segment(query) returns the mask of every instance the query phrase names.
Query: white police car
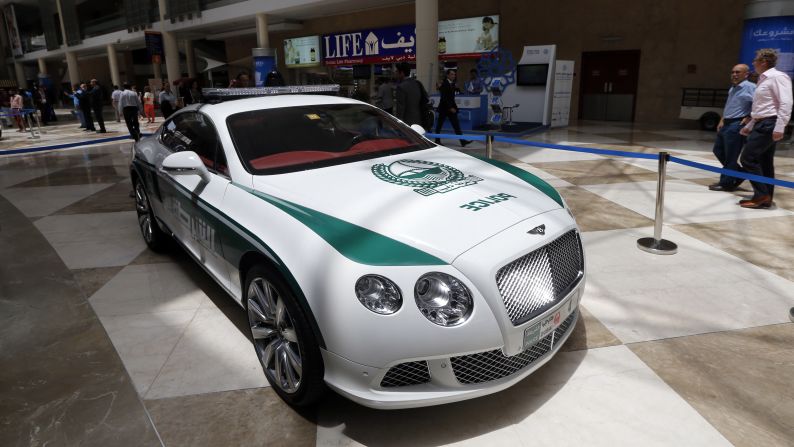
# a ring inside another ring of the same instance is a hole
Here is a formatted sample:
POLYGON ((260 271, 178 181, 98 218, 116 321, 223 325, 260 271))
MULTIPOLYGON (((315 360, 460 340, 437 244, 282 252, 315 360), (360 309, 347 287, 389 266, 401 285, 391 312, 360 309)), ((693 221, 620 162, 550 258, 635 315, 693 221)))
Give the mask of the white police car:
MULTIPOLYGON (((452 402, 492 393, 513 385, 548 361, 566 340, 578 318, 578 306, 584 286, 584 257, 576 223, 559 194, 542 180, 509 164, 475 157, 431 143, 418 126, 410 127, 371 105, 340 97, 301 94, 257 97, 186 107, 165 121, 156 134, 136 144, 131 170, 141 231, 150 248, 161 248, 165 238, 172 235, 248 313, 256 353, 273 388, 289 404, 300 406, 312 404, 328 386, 355 401, 373 408, 403 408, 452 402)), ((246 95, 323 91, 324 87, 211 90, 208 95, 246 95)))

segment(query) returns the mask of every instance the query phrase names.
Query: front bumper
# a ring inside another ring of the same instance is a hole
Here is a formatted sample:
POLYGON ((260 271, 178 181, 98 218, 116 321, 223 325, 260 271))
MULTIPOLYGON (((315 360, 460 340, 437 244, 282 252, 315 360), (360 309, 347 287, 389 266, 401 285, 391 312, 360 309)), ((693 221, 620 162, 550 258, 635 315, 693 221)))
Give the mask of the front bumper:
POLYGON ((498 392, 514 385, 542 366, 554 356, 571 334, 579 316, 579 305, 584 288, 584 281, 580 281, 567 297, 533 321, 542 321, 561 312, 565 315, 553 329, 536 343, 515 355, 506 355, 502 348, 471 353, 457 353, 442 357, 407 359, 395 362, 384 368, 375 368, 359 364, 327 351, 322 351, 325 364, 325 380, 329 386, 350 399, 367 407, 379 409, 398 409, 436 405, 465 400, 498 392))

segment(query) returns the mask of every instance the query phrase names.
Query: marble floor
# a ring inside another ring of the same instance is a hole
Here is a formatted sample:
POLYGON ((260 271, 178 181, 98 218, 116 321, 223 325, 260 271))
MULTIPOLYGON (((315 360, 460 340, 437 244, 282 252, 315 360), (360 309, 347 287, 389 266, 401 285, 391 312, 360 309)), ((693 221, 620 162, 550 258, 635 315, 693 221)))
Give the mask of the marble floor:
MULTIPOLYGON (((794 446, 794 325, 787 319, 794 297, 794 189, 777 188, 773 209, 743 210, 735 202, 750 193, 749 185, 734 193, 712 192, 705 187, 715 179, 711 173, 675 164, 668 167, 663 236, 679 245, 676 256, 655 256, 636 249, 636 239, 652 235, 657 162, 498 144, 494 155, 547 180, 559 190, 575 214, 582 233, 588 269, 582 316, 562 351, 537 372, 508 390, 478 399, 436 407, 391 411, 370 410, 331 393, 314 409, 298 412, 285 405, 267 385, 251 346, 245 313, 191 260, 176 247, 164 255, 149 251, 139 236, 130 191, 128 169, 130 142, 96 145, 29 155, 1 155, 4 149, 33 144, 19 136, 0 145, 0 440, 2 446, 84 445, 109 446, 214 446, 225 445, 312 446, 407 445, 590 446, 644 445, 655 446, 794 446)), ((714 165, 711 149, 714 133, 660 126, 584 122, 530 136, 528 140, 650 153, 665 149, 683 158, 714 165)), ((794 178, 794 148, 781 143, 776 158, 780 178, 794 178)), ((73 132, 58 136, 59 143, 85 138, 73 132)), ((484 153, 482 144, 469 145, 474 153, 484 153)))

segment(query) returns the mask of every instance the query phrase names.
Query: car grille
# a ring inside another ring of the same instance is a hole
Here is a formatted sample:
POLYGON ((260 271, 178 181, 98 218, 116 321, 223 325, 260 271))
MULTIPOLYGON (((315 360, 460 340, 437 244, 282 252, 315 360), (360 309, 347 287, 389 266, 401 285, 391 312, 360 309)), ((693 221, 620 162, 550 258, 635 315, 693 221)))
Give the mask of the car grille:
POLYGON ((496 275, 496 282, 509 317, 514 325, 522 324, 549 309, 565 296, 583 275, 583 257, 580 238, 576 231, 572 230, 546 245, 520 258, 501 268, 496 275))
POLYGON ((399 387, 426 383, 430 381, 430 376, 427 361, 417 361, 415 362, 408 362, 399 364, 390 368, 384 377, 381 382, 381 387, 388 388, 399 387))
POLYGON ((451 358, 451 362, 455 376, 461 384, 476 384, 496 380, 513 374, 529 366, 550 352, 571 328, 576 320, 578 309, 569 315, 554 331, 520 354, 509 357, 504 355, 501 349, 451 358))

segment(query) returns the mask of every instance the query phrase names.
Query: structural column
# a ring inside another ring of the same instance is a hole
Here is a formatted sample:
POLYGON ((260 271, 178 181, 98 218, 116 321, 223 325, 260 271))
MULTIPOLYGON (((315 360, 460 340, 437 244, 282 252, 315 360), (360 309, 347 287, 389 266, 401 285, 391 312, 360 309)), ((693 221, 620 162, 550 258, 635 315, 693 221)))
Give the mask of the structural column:
POLYGON ((265 13, 256 13, 257 44, 258 48, 270 48, 268 31, 267 16, 265 13))
POLYGON ((111 78, 111 81, 114 86, 121 86, 119 70, 117 53, 115 48, 113 44, 108 44, 107 49, 109 65, 111 78))
POLYGON ((39 74, 47 75, 47 71, 46 60, 42 58, 38 58, 37 60, 38 64, 39 74))
POLYGON ((24 72, 24 68, 21 62, 15 61, 14 65, 17 82, 19 88, 27 88, 26 77, 24 72))
POLYGON ((67 67, 69 75, 70 82, 72 85, 81 83, 79 68, 76 53, 72 51, 66 51, 66 55, 67 67))
POLYGON ((177 40, 173 32, 163 31, 163 38, 167 75, 168 79, 171 84, 181 78, 180 62, 178 45, 177 40))
POLYGON ((435 85, 438 77, 438 0, 424 0, 415 2, 416 44, 416 59, 417 79, 424 84, 427 90, 432 93, 435 89, 435 85))
POLYGON ((186 61, 187 67, 188 77, 194 80, 197 76, 197 72, 195 62, 195 54, 192 40, 184 40, 185 47, 186 61))

